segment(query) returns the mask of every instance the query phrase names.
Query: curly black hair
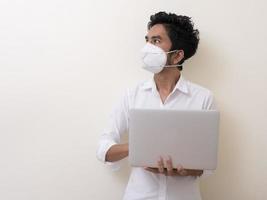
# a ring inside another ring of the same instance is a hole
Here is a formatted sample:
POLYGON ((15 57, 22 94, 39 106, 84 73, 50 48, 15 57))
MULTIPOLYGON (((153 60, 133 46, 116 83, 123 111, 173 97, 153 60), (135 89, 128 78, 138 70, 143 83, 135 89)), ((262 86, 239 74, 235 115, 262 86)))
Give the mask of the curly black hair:
MULTIPOLYGON (((191 57, 195 54, 198 47, 199 39, 199 33, 198 29, 194 29, 194 24, 191 20, 191 17, 181 15, 177 15, 172 13, 160 12, 150 16, 150 20, 147 25, 148 29, 148 30, 153 26, 157 24, 162 24, 166 30, 169 37, 172 43, 171 49, 169 50, 173 50, 182 49, 184 52, 184 58, 177 64, 183 64, 185 60, 186 60, 191 57)), ((182 66, 177 69, 182 70, 182 66)))

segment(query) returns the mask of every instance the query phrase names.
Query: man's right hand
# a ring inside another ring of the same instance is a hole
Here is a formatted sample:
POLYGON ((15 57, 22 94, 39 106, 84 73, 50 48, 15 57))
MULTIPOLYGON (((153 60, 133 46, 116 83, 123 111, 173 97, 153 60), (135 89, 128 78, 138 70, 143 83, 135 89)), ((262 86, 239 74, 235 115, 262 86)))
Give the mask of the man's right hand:
POLYGON ((126 144, 116 144, 110 147, 111 148, 107 151, 106 155, 106 159, 104 159, 108 162, 113 162, 118 161, 128 156, 129 152, 129 147, 128 143, 124 143, 126 144))

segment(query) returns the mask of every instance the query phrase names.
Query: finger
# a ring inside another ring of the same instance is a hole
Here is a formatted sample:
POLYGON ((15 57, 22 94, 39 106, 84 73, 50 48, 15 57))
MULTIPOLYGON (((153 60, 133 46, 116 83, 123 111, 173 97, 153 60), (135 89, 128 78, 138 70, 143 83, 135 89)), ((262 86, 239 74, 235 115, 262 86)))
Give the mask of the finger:
POLYGON ((178 174, 182 169, 183 171, 183 166, 179 164, 178 166, 177 164, 177 170, 178 174))
POLYGON ((177 172, 180 176, 184 176, 186 174, 186 170, 184 169, 182 165, 178 165, 177 168, 177 172))
POLYGON ((158 168, 146 167, 144 169, 150 172, 156 173, 160 173, 159 172, 158 168))
POLYGON ((173 166, 171 157, 169 156, 167 160, 166 161, 167 175, 171 176, 172 175, 174 174, 173 166))
POLYGON ((161 156, 158 162, 158 169, 160 173, 164 173, 164 164, 163 159, 161 156))
POLYGON ((187 174, 193 174, 197 171, 190 169, 183 169, 186 170, 187 174))
POLYGON ((189 174, 193 176, 201 176, 203 174, 203 170, 188 169, 187 169, 186 168, 187 174, 188 176, 189 174))
POLYGON ((187 170, 185 169, 183 169, 179 172, 181 176, 187 176, 188 174, 187 170))

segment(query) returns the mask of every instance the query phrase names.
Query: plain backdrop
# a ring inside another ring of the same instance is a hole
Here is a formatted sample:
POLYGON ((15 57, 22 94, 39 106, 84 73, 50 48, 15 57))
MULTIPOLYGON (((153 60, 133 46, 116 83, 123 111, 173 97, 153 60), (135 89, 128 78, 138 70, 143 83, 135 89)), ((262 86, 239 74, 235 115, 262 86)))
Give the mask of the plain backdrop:
POLYGON ((218 107, 221 111, 220 139, 218 168, 215 174, 201 181, 201 191, 204 200, 227 200, 231 199, 254 200, 267 199, 266 187, 267 183, 267 127, 267 83, 266 79, 267 69, 266 65, 267 57, 267 23, 266 0, 226 0, 222 1, 206 0, 199 1, 189 0, 167 0, 128 1, 116 0, 109 1, 93 0, 48 0, 44 1, 32 0, 0 0, 0 200, 116 200, 121 199, 128 178, 130 167, 125 159, 122 170, 113 172, 97 160, 95 155, 98 138, 107 122, 107 116, 126 88, 134 86, 137 82, 149 78, 153 75, 142 70, 139 52, 145 42, 146 26, 150 15, 161 10, 191 16, 200 32, 201 39, 197 54, 191 59, 185 62, 183 74, 187 79, 211 89, 215 95, 218 107))

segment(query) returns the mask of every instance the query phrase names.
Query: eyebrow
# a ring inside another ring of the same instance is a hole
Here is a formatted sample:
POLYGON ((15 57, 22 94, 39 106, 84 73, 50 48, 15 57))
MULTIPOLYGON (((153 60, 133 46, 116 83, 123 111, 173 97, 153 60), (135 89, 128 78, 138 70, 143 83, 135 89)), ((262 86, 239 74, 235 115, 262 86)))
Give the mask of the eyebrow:
MULTIPOLYGON (((157 36, 152 36, 151 39, 161 39, 163 38, 159 35, 155 35, 157 36)), ((145 39, 148 40, 148 36, 146 34, 145 39)))

